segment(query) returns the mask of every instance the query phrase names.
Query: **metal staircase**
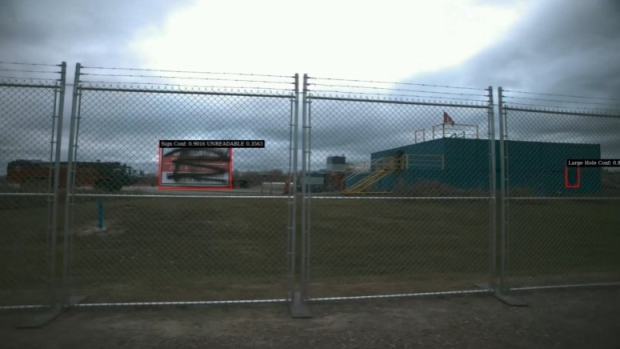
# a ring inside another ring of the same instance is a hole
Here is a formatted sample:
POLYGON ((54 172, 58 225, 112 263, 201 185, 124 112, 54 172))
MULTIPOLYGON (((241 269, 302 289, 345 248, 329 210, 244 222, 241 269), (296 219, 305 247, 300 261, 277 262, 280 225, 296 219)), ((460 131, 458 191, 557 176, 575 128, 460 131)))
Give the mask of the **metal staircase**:
POLYGON ((381 169, 383 170, 378 170, 372 173, 355 184, 351 187, 343 191, 343 194, 360 194, 365 192, 368 188, 392 171, 385 169, 381 169))
POLYGON ((365 172, 369 174, 350 187, 343 191, 343 195, 376 194, 385 194, 382 192, 368 192, 367 190, 374 184, 391 173, 408 167, 408 155, 403 155, 400 161, 393 157, 386 157, 373 160, 370 164, 370 169, 374 169, 374 171, 364 171, 363 169, 355 172, 345 178, 345 181, 355 176, 361 175, 365 172))

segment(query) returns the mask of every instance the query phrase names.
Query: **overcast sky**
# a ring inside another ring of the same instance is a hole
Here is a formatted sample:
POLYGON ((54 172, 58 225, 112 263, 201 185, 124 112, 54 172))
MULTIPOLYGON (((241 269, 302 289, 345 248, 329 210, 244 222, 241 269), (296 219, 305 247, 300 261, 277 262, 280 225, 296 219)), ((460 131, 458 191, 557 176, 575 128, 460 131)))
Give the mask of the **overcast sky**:
MULTIPOLYGON (((507 92, 505 102, 563 107, 612 109, 620 104, 620 2, 613 0, 565 0, 373 1, 152 1, 4 0, 0 2, 0 62, 51 63, 68 62, 68 82, 72 82, 75 62, 91 67, 120 67, 286 75, 307 73, 311 76, 475 87, 481 90, 439 90, 476 96, 442 95, 453 98, 482 100, 487 86, 511 90, 595 97, 600 99, 585 99, 538 96, 507 92), (514 97, 548 99, 544 101, 518 99, 514 97)), ((235 165, 239 169, 284 167, 288 165, 290 101, 286 99, 171 95, 149 95, 88 92, 83 96, 79 160, 113 160, 122 155, 127 162, 149 171, 155 171, 156 141, 161 138, 265 138, 269 148, 259 153, 255 150, 238 150, 235 165)), ((371 152, 412 143, 415 130, 426 129, 426 138, 447 109, 457 123, 475 125, 458 131, 486 137, 486 115, 484 109, 438 108, 343 102, 313 102, 313 168, 324 167, 325 156, 343 154, 353 161, 369 158, 371 152)), ((40 116, 53 98, 42 93, 36 96, 3 92, 0 126, 2 172, 7 161, 17 157, 47 158, 49 120, 40 116), (41 141, 22 149, 13 141, 40 137, 41 141), (17 123, 14 112, 22 113, 17 123)), ((604 157, 620 156, 620 120, 516 114, 508 124, 511 139, 600 143, 604 157)), ((373 85, 393 88, 431 91, 430 87, 403 85, 373 85)), ((85 76, 85 80, 129 81, 133 78, 85 76)), ((159 82, 195 84, 196 80, 160 79, 159 82)), ((0 71, 0 76, 29 76, 25 73, 0 71)), ((438 98, 437 94, 392 91, 438 98)), ((326 86, 310 86, 314 89, 334 89, 326 86)), ((122 74, 144 74, 126 70, 122 74)), ((0 64, 0 68, 21 68, 0 64)), ((69 134, 65 124, 64 141, 69 134)))

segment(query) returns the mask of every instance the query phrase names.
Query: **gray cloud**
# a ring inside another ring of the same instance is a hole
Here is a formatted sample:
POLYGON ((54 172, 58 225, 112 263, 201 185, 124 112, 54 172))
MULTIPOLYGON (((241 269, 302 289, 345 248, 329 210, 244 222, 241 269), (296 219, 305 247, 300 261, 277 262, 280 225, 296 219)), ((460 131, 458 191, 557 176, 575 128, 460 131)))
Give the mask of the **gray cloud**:
MULTIPOLYGON (((75 63, 80 62, 90 66, 141 67, 141 58, 132 50, 131 43, 135 40, 160 33, 167 17, 173 11, 189 4, 194 1, 137 0, 133 1, 112 0, 103 2, 70 0, 48 1, 25 0, 2 0, 0 4, 0 61, 11 62, 57 64, 65 60, 68 65, 67 82, 72 83, 75 63)), ((7 162, 16 158, 49 159, 53 95, 40 89, 27 89, 5 88, 0 91, 0 100, 3 104, 0 110, 0 173, 5 173, 7 162), (26 145, 18 146, 19 142, 26 145)), ((10 71, 1 71, 0 77, 37 78, 56 79, 59 75, 10 71)), ((63 148, 68 144, 68 123, 71 106, 71 86, 68 86, 64 112, 63 148)), ((57 67, 41 67, 0 65, 4 69, 59 71, 57 67)))
POLYGON ((620 3, 613 0, 579 1, 569 2, 558 0, 538 2, 530 14, 522 19, 501 41, 485 50, 461 65, 440 71, 416 76, 415 80, 455 85, 476 86, 502 86, 533 91, 561 93, 574 92, 591 96, 616 98, 620 97, 620 41, 617 36, 620 31, 620 3))
MULTIPOLYGON (((418 75, 404 82, 473 87, 502 86, 506 89, 620 99, 620 41, 615 37, 620 30, 620 4, 614 1, 567 2, 554 0, 540 3, 500 41, 459 66, 437 72, 418 75)), ((114 92, 87 92, 83 94, 78 156, 80 160, 121 160, 149 172, 155 172, 156 141, 162 138, 257 138, 267 140, 266 150, 240 149, 235 152, 235 166, 242 170, 286 169, 288 165, 290 101, 265 98, 226 97, 114 92)), ((71 62, 69 72, 73 71, 73 63, 78 61, 90 66, 141 67, 140 58, 129 47, 132 39, 158 33, 168 12, 189 3, 154 2, 143 0, 126 3, 117 0, 105 3, 68 1, 55 2, 7 1, 0 3, 0 47, 14 48, 0 53, 0 61, 22 61, 71 62)), ((314 100, 312 107, 312 169, 324 168, 326 156, 345 154, 353 162, 367 160, 373 152, 414 143, 416 130, 426 129, 426 139, 432 138, 433 126, 440 125, 443 112, 447 111, 458 123, 478 126, 464 131, 486 138, 486 110, 478 109, 314 100)), ((602 144, 604 156, 620 156, 620 146, 617 136, 620 124, 617 120, 576 117, 558 117, 529 113, 513 113, 509 125, 511 139, 567 141, 602 144)), ((10 150, 5 140, 24 135, 44 135, 45 120, 32 125, 26 122, 1 129, 2 160, 17 156, 47 158, 49 151, 44 141, 27 153, 10 150)), ((411 93, 418 99, 429 101, 443 100, 448 103, 483 102, 486 91, 435 89, 435 94, 428 93, 429 87, 403 88, 428 91, 411 93)), ((507 93, 506 103, 524 103, 578 108, 597 105, 576 104, 574 99, 563 98, 560 102, 517 99, 527 97, 551 99, 557 98, 507 93)), ((502 6, 518 1, 480 1, 483 5, 502 6)), ((66 121, 63 142, 66 150, 68 131, 66 121)), ((115 76, 114 81, 129 82, 129 78, 115 76)), ((85 76, 87 80, 106 79, 98 76, 85 76)), ((394 97, 399 91, 382 91, 394 97)), ((383 92, 380 90, 360 89, 364 92, 383 92)), ((71 106, 66 103, 66 120, 71 106)))
POLYGON ((54 63, 63 61, 72 62, 87 62, 91 65, 103 64, 116 66, 128 64, 133 67, 140 63, 140 59, 131 51, 130 42, 135 39, 160 32, 167 15, 180 7, 187 5, 189 1, 140 0, 134 1, 112 0, 103 2, 95 1, 62 0, 54 1, 21 0, 3 0, 0 4, 0 47, 4 48, 0 58, 5 61, 54 63))
MULTIPOLYGON (((500 41, 459 66, 413 77, 406 81, 463 86, 501 86, 506 89, 504 103, 515 108, 524 107, 585 112, 604 112, 616 115, 620 114, 620 14, 620 2, 612 0, 582 1, 569 2, 558 0, 533 3, 537 6, 525 17, 500 41), (511 91, 562 95, 525 94, 511 91), (569 96, 584 96, 593 98, 578 98, 569 96)), ((620 119, 615 116, 606 118, 508 111, 508 134, 511 139, 562 142, 596 143, 601 144, 603 157, 620 157, 620 119)))

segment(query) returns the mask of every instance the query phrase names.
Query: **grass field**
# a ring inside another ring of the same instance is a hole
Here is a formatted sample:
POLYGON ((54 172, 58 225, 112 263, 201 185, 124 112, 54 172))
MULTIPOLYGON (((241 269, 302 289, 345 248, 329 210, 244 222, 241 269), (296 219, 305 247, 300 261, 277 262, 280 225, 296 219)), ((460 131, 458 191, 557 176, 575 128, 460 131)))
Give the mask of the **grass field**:
MULTIPOLYGON (((97 201, 92 198, 76 198, 73 228, 72 289, 75 294, 87 295, 89 302, 180 301, 284 298, 287 284, 286 244, 287 199, 197 198, 172 197, 168 198, 104 198, 105 232, 97 232, 97 201)), ((390 293, 440 291, 472 289, 476 283, 489 281, 489 203, 481 200, 348 200, 314 199, 311 205, 311 297, 348 296, 390 293)), ((620 201, 510 201, 509 258, 508 273, 514 286, 585 281, 620 281, 620 201)), ((43 302, 49 269, 46 245, 47 213, 45 197, 29 197, 14 201, 2 200, 0 215, 3 227, 0 242, 0 304, 43 302)), ((62 257, 62 242, 59 238, 58 253, 62 257)))

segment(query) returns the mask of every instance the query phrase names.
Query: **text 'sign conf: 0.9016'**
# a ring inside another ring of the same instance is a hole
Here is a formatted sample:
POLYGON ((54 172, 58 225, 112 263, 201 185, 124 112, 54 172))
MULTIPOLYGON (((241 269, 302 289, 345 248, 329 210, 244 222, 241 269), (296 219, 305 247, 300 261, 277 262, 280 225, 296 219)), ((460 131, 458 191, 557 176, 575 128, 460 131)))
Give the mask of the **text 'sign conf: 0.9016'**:
POLYGON ((230 148, 265 148, 265 140, 160 140, 159 143, 160 148, 230 148))

